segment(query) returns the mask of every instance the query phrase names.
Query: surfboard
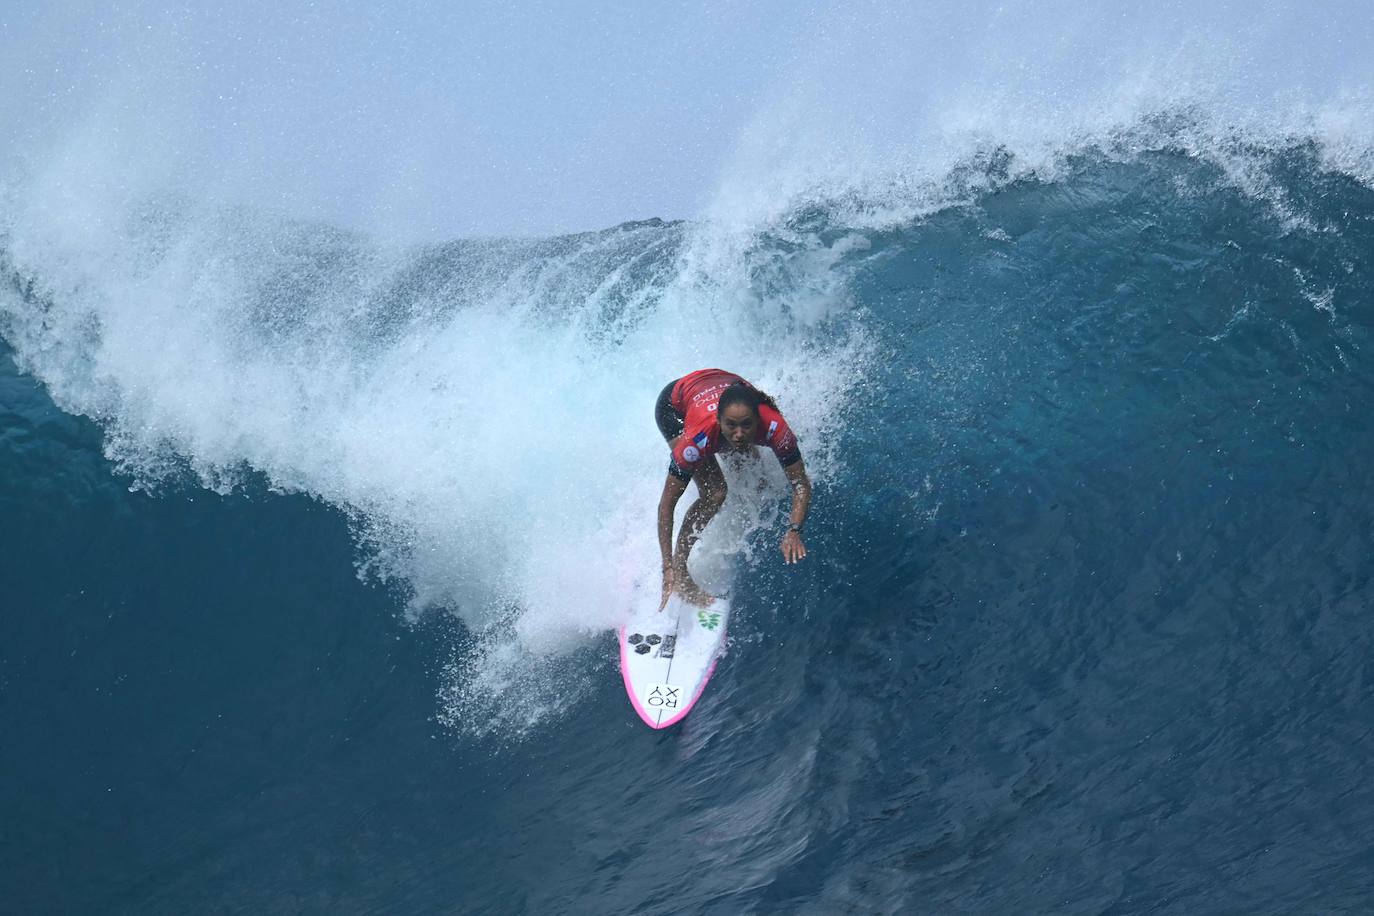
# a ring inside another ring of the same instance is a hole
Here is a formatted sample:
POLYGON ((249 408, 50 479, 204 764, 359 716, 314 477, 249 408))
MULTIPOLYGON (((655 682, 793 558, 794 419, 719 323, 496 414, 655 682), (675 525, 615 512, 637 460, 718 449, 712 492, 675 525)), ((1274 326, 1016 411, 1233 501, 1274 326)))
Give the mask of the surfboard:
POLYGON ((657 601, 638 609, 619 633, 621 667, 624 683, 632 704, 642 720, 652 728, 662 729, 681 721, 700 698, 724 650, 730 607, 728 598, 718 598, 706 608, 698 607, 673 593, 662 611, 657 610, 657 601))

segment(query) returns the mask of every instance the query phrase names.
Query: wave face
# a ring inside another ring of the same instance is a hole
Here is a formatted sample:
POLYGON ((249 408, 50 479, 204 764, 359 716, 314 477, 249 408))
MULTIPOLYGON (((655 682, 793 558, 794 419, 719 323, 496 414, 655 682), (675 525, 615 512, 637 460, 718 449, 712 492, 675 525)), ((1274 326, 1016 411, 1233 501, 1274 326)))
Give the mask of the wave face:
MULTIPOLYGON (((241 210, 198 211, 177 198, 152 201, 93 234, 12 214, 4 245, 3 332, 8 348, 4 502, 22 524, 4 535, 13 614, 4 684, 28 711, 7 713, 39 762, 9 764, 12 785, 60 787, 98 807, 93 836, 112 837, 124 810, 145 813, 127 848, 69 892, 68 903, 177 909, 212 885, 248 901, 291 900, 325 886, 339 903, 387 900, 401 875, 427 876, 405 899, 473 911, 685 910, 1186 912, 1354 907, 1369 887, 1366 692, 1374 512, 1367 456, 1374 452, 1374 190, 1316 140, 1274 145, 1211 139, 1185 115, 1068 149, 1038 173, 1004 148, 963 160, 936 185, 814 196, 757 225, 644 222, 581 235, 389 249, 364 236, 241 210), (784 501, 775 467, 735 480, 729 511, 702 553, 734 564, 737 618, 730 651, 699 710, 667 739, 632 727, 607 634, 657 567, 651 520, 666 458, 649 407, 664 381, 707 363, 732 367, 775 394, 798 430, 818 489, 805 565, 786 569, 774 556, 784 501), (208 639, 221 649, 210 664, 228 683, 262 670, 247 700, 209 686, 169 699, 161 692, 195 677, 182 663, 139 673, 135 658, 199 658, 208 639), (288 865, 306 832, 371 875, 288 865), (42 764, 91 733, 117 750, 109 767, 42 764), (166 826, 194 801, 199 855, 167 858, 166 826), (231 737, 198 738, 207 700, 225 706, 231 737), (55 647, 106 633, 77 674, 55 647), (338 798, 388 798, 362 829, 338 798), (263 781, 223 791, 221 767, 233 764, 263 781), (325 756, 322 780, 279 764, 325 756), (71 682, 99 699, 58 705, 71 682), (95 721, 143 736, 134 751, 95 721), (221 756, 213 767, 189 762, 197 745, 221 756), (182 761, 166 786, 153 759, 182 761), (282 703, 296 727, 265 726, 282 703), (73 557, 75 530, 101 534, 73 557), (143 703, 166 708, 157 725, 142 720, 143 703), (400 775, 386 746, 414 761, 400 775)), ((40 858, 71 840, 38 809, 20 805, 40 858)), ((10 875, 12 899, 43 901, 43 891, 10 875)))

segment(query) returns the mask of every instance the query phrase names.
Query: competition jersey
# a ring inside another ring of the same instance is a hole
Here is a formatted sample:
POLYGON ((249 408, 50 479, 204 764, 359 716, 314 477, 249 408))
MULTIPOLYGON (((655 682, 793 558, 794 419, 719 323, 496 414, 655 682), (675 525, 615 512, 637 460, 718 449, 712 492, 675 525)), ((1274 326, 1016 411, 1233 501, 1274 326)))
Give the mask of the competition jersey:
MULTIPOLYGON (((739 382, 750 384, 737 375, 718 369, 703 369, 685 376, 677 382, 670 395, 670 405, 684 416, 684 430, 672 452, 671 472, 684 479, 689 478, 701 461, 718 451, 722 445, 717 413, 720 396, 732 384, 739 382)), ((759 404, 760 421, 755 432, 754 445, 766 445, 774 451, 783 467, 796 463, 801 457, 796 437, 779 411, 765 404, 759 404)))

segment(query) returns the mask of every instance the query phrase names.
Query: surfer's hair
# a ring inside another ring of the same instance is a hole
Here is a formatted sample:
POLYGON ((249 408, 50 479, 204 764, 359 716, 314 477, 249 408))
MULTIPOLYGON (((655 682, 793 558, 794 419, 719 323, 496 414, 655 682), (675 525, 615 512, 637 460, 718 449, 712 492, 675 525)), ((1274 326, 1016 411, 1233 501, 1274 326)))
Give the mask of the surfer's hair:
POLYGON ((737 404, 744 404, 758 417, 760 404, 764 404, 777 411, 777 405, 772 397, 741 380, 734 383, 727 387, 721 395, 718 404, 718 410, 721 414, 730 406, 737 404))

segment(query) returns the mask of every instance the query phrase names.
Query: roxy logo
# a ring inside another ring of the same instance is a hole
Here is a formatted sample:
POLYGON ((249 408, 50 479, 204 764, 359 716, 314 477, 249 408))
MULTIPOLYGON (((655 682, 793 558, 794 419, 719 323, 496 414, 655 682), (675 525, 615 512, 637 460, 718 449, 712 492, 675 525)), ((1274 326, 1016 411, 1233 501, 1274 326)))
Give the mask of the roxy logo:
POLYGON ((653 686, 649 692, 645 702, 650 709, 675 709, 679 707, 682 694, 682 687, 663 684, 653 686))

